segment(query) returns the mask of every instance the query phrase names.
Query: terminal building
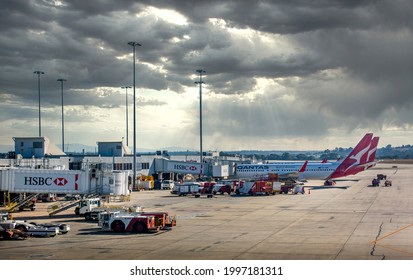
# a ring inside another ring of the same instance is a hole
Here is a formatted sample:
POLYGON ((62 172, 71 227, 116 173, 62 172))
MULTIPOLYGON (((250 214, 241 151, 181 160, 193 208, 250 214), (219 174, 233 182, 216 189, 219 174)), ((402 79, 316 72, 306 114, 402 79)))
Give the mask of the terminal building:
MULTIPOLYGON (((111 171, 133 171, 133 154, 123 141, 101 142, 97 142, 98 150, 97 154, 66 154, 46 137, 13 137, 15 150, 9 153, 8 159, 0 159, 0 167, 12 167, 40 169, 80 170, 85 169, 104 172, 111 171)), ((151 176, 156 180, 183 180, 186 175, 191 175, 195 178, 203 177, 218 178, 226 178, 232 176, 235 164, 244 160, 239 157, 220 156, 220 152, 204 152, 202 165, 199 161, 200 159, 199 153, 193 152, 168 153, 168 151, 159 151, 152 153, 136 154, 136 170, 137 176, 151 176)))

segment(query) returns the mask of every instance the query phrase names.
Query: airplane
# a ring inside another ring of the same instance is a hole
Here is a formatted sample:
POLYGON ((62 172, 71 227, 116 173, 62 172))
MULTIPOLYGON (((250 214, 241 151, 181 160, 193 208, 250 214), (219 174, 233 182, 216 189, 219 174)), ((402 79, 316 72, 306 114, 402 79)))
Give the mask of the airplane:
POLYGON ((365 170, 370 168, 376 165, 375 158, 376 151, 378 145, 379 137, 374 137, 369 144, 366 149, 361 150, 363 153, 360 152, 361 156, 358 158, 354 156, 348 159, 347 165, 344 165, 334 171, 327 179, 333 179, 343 177, 350 175, 354 175, 365 170), (356 161, 350 164, 350 160, 356 160, 356 161), (367 153, 365 150, 367 149, 367 153))
POLYGON ((267 176, 271 173, 278 174, 280 177, 293 175, 297 175, 299 179, 314 179, 329 180, 356 174, 375 165, 374 159, 378 143, 379 137, 373 137, 373 133, 367 133, 359 142, 356 146, 344 160, 333 162, 305 162, 304 164, 301 162, 282 162, 263 164, 240 164, 235 167, 235 177, 240 178, 255 178, 267 176))

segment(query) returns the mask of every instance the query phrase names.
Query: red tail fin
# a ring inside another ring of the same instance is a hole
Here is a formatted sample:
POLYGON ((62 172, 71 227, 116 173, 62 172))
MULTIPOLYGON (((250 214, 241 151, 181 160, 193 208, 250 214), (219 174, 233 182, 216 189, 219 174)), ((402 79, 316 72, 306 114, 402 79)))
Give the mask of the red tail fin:
POLYGON ((328 162, 327 159, 323 159, 321 163, 327 163, 328 162))
POLYGON ((303 173, 306 169, 306 165, 307 167, 308 160, 306 161, 305 162, 298 172, 301 173, 303 173))
POLYGON ((370 149, 368 152, 367 159, 367 163, 376 161, 375 160, 375 157, 379 140, 379 137, 374 137, 371 142, 370 149))
POLYGON ((365 163, 362 161, 366 161, 368 156, 367 155, 371 148, 372 139, 373 133, 367 133, 360 141, 347 157, 346 157, 333 173, 330 175, 330 179, 347 176, 348 175, 355 174, 347 172, 350 168, 365 163))

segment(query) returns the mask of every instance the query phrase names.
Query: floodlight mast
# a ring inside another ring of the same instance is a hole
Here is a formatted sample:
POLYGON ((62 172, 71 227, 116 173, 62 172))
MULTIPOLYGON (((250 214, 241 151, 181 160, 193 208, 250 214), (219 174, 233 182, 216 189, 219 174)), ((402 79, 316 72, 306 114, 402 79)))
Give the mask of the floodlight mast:
POLYGON ((136 42, 128 42, 128 46, 129 45, 133 47, 133 183, 132 181, 133 186, 133 190, 136 190, 136 75, 135 66, 136 62, 135 55, 136 46, 140 46, 142 45, 136 42))
POLYGON ((199 98, 200 124, 200 177, 202 177, 203 171, 203 154, 202 135, 203 130, 202 127, 202 84, 204 83, 202 79, 202 74, 206 73, 207 72, 201 69, 199 69, 195 71, 198 73, 199 73, 199 82, 194 82, 197 84, 199 84, 199 98))

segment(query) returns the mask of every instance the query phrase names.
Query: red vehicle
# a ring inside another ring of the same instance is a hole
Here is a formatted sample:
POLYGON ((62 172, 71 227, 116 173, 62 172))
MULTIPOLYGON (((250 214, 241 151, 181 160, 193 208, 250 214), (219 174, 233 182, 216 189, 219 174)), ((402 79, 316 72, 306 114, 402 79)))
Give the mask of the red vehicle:
POLYGON ((214 195, 218 193, 222 194, 226 193, 231 194, 238 186, 242 185, 243 181, 237 180, 220 180, 222 181, 218 181, 214 186, 213 191, 212 191, 214 195))
POLYGON ((278 182, 264 181, 260 181, 262 180, 258 181, 248 181, 237 187, 235 191, 237 195, 242 195, 240 194, 249 195, 270 195, 274 194, 273 188, 273 184, 278 182))
POLYGON ((108 211, 103 212, 99 213, 99 218, 98 225, 104 230, 112 230, 116 232, 131 232, 142 233, 150 231, 157 231, 161 229, 165 229, 170 228, 176 225, 176 220, 170 217, 167 212, 134 212, 108 211))
POLYGON ((211 194, 213 193, 214 185, 217 183, 215 182, 201 182, 201 186, 200 191, 201 194, 211 194))

